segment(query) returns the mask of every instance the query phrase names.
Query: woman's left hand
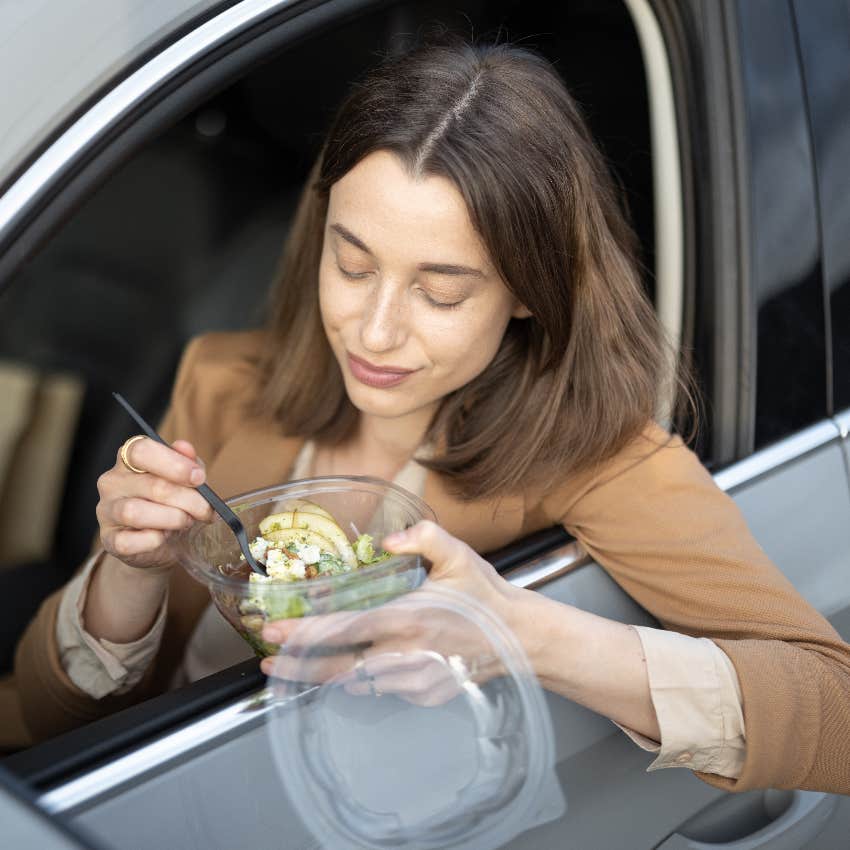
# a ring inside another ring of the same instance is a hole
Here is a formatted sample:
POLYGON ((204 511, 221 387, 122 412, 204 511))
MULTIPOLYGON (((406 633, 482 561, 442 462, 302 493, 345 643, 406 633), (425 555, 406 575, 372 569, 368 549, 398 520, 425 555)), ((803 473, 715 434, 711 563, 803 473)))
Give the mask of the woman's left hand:
MULTIPOLYGON (((366 612, 342 612, 317 618, 290 619, 268 623, 262 631, 265 640, 286 645, 286 651, 261 663, 267 675, 304 682, 323 682, 333 678, 353 693, 391 693, 420 705, 436 705, 451 699, 469 678, 481 682, 501 673, 501 666, 482 631, 467 617, 442 604, 407 605, 405 597, 366 612), (320 629, 321 656, 312 652, 316 626, 320 629), (340 651, 327 654, 328 646, 338 646, 340 651)), ((431 521, 422 521, 406 531, 386 537, 382 547, 395 554, 419 554, 432 563, 425 588, 446 588, 473 598, 505 621, 510 620, 522 592, 501 578, 492 566, 465 544, 431 521)))

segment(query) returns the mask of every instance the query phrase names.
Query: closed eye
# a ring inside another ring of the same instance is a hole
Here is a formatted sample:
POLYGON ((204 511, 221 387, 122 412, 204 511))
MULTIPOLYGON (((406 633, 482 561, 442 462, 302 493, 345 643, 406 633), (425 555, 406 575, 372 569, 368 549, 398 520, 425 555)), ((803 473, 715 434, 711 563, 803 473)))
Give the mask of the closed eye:
POLYGON ((337 267, 340 273, 347 278, 354 280, 364 279, 371 273, 367 272, 355 272, 347 269, 338 263, 337 262, 337 267))
POLYGON ((455 301, 449 302, 440 301, 435 299, 426 292, 422 291, 422 294, 429 305, 442 309, 450 309, 459 307, 464 302, 463 298, 455 301))

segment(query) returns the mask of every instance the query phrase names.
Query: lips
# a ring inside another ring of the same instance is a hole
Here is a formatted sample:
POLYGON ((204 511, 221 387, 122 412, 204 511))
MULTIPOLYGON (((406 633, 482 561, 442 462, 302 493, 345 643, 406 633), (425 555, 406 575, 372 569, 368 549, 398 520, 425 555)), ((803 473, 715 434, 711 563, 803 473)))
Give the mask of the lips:
POLYGON ((347 354, 349 370, 355 379, 368 386, 379 388, 389 388, 399 384, 415 371, 392 366, 388 367, 378 367, 348 352, 347 354))

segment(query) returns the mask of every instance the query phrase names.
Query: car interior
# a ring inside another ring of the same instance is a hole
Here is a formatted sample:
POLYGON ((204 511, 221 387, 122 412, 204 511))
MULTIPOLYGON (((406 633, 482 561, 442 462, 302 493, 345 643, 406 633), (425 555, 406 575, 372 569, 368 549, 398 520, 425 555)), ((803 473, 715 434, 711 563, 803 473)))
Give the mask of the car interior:
POLYGON ((475 0, 453 3, 432 1, 385 4, 311 37, 262 64, 194 110, 123 164, 64 224, 0 297, 0 382, 6 404, 0 436, 0 597, 4 606, 0 650, 0 673, 11 670, 15 643, 43 598, 66 581, 86 556, 95 534, 96 478, 114 463, 116 449, 137 429, 110 396, 118 390, 152 422, 164 413, 180 352, 191 337, 202 332, 255 326, 262 323, 265 300, 296 200, 332 112, 349 84, 382 56, 440 28, 471 38, 507 40, 537 49, 552 60, 581 105, 617 177, 642 247, 646 286, 653 296, 654 235, 650 133, 646 83, 640 48, 629 13, 621 0, 573 0, 556 4, 523 0, 475 0))

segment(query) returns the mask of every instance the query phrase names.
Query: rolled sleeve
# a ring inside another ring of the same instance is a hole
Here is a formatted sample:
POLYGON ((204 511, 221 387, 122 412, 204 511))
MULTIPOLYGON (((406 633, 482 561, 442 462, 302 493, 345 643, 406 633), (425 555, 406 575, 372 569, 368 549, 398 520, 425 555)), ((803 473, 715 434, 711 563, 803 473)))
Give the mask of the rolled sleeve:
POLYGON ((139 683, 158 650, 166 619, 167 597, 163 600, 153 625, 145 635, 131 643, 119 644, 103 639, 97 639, 84 630, 83 615, 91 575, 103 556, 102 551, 91 557, 83 568, 67 586, 60 602, 56 623, 56 636, 61 664, 71 681, 85 693, 96 699, 126 693, 139 683))
POLYGON ((659 629, 636 626, 646 659, 651 698, 656 711, 661 737, 660 743, 618 724, 637 746, 658 755, 647 770, 682 767, 736 779, 742 770, 746 753, 746 744, 740 687, 734 667, 728 657, 717 645, 707 638, 697 638, 659 629))

